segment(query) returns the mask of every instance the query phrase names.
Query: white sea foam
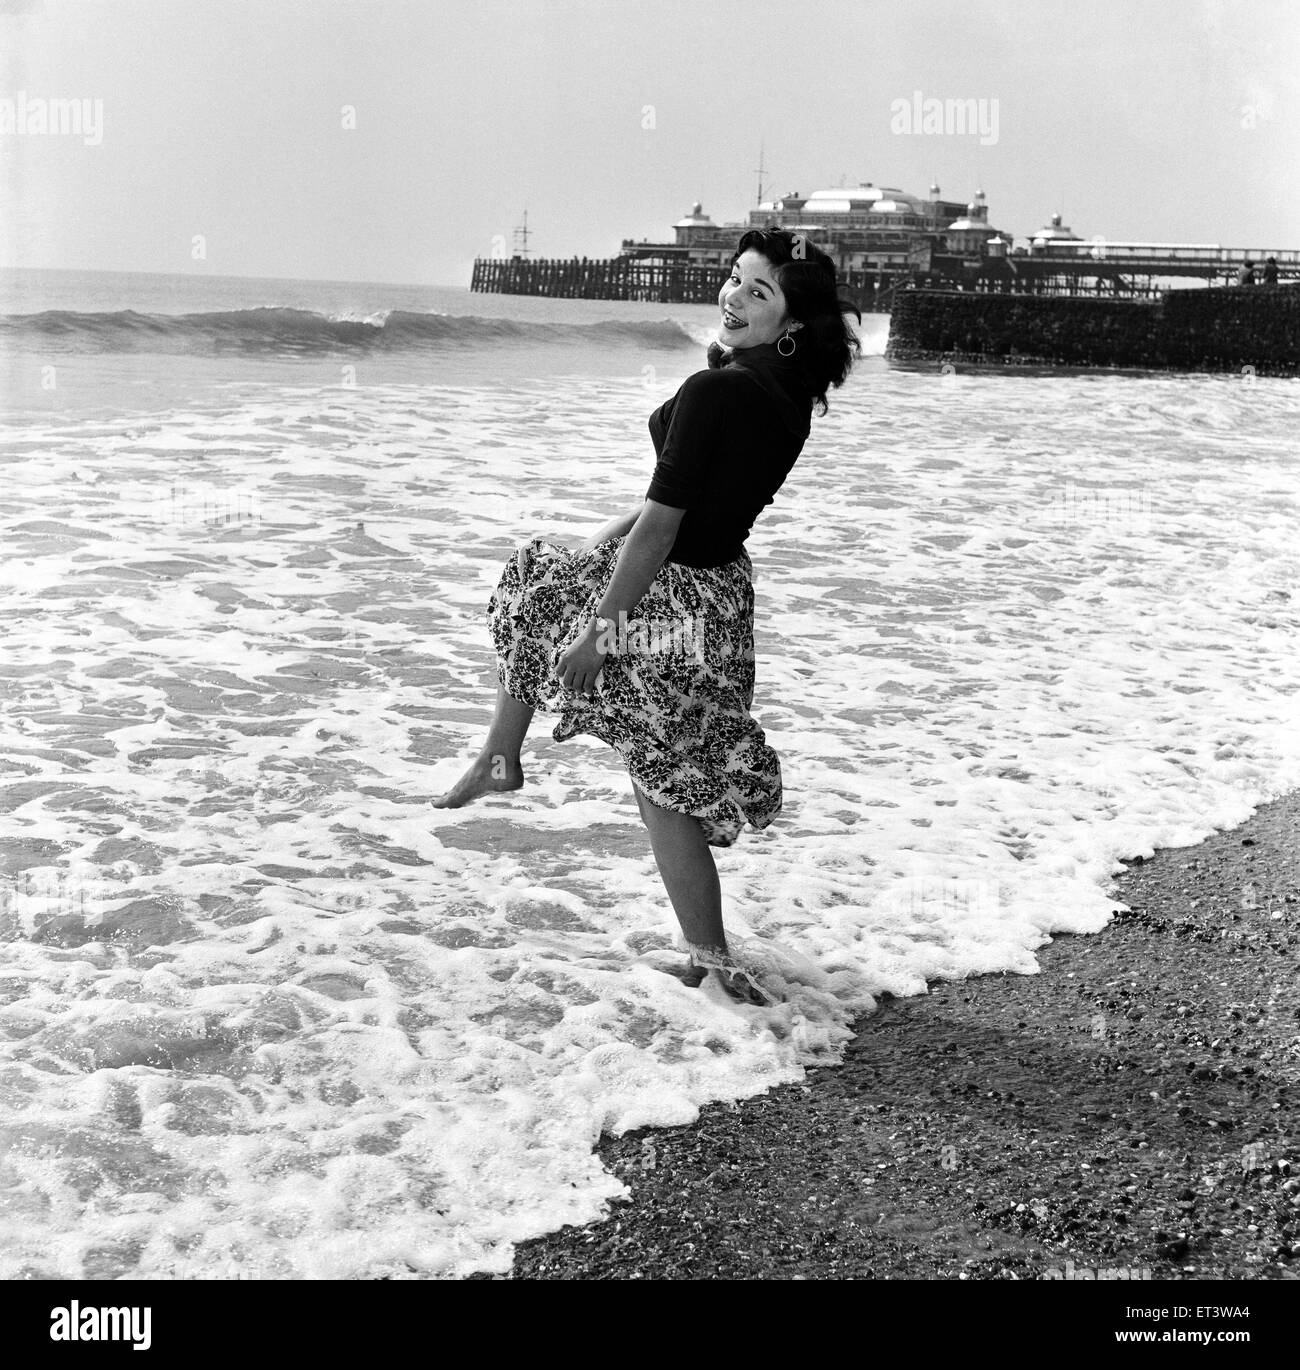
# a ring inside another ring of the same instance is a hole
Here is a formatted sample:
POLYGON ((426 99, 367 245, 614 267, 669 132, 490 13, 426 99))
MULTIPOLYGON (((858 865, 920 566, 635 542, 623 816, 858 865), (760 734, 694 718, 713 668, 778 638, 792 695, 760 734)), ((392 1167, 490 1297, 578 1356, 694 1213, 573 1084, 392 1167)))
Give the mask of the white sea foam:
POLYGON ((345 310, 326 315, 330 320, 336 322, 362 322, 377 327, 383 327, 393 310, 389 309, 363 310, 345 310))
POLYGON ((783 760, 787 804, 778 822, 719 855, 729 922, 789 1001, 765 1012, 666 976, 674 925, 616 756, 587 738, 556 745, 538 716, 524 791, 458 811, 430 810, 484 733, 495 674, 482 611, 505 556, 533 534, 577 537, 642 497, 653 464, 644 419, 680 378, 553 378, 536 385, 266 389, 256 398, 156 415, 148 424, 56 423, 2 433, 5 651, 1 769, 6 828, 0 1023, 5 1185, 0 1276, 278 1277, 449 1276, 508 1267, 512 1242, 601 1214, 623 1188, 591 1154, 600 1131, 689 1122, 704 1101, 747 1097, 838 1056, 852 1019, 883 993, 921 993, 928 979, 1037 968, 1033 952, 1055 932, 1100 929, 1119 859, 1192 842, 1300 782, 1294 469, 1295 385, 1180 377, 945 378, 888 372, 875 365, 833 396, 786 488, 754 532, 759 654, 755 711, 783 760))

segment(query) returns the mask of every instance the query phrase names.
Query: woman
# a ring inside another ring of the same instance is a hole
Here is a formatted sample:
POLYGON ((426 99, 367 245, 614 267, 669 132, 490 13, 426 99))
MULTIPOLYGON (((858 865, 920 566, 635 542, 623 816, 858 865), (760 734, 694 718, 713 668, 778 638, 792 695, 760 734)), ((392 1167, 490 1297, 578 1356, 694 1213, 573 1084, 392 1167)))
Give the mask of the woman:
POLYGON ((803 237, 781 229, 745 232, 719 296, 720 322, 707 369, 695 373, 649 419, 657 462, 644 504, 601 529, 575 552, 536 538, 507 563, 487 610, 500 664, 496 712, 483 749, 459 782, 434 805, 457 808, 484 794, 522 787, 520 748, 536 707, 560 713, 556 741, 586 731, 616 747, 627 765, 658 867, 690 952, 695 984, 710 970, 731 996, 755 1004, 775 1002, 731 955, 723 926, 719 880, 710 846, 731 846, 745 823, 764 829, 781 808, 780 762, 749 712, 754 684, 752 565, 743 545, 755 518, 784 482, 809 432, 813 401, 825 412, 827 388, 843 384, 859 345, 843 314, 858 309, 840 300, 832 260, 803 237))

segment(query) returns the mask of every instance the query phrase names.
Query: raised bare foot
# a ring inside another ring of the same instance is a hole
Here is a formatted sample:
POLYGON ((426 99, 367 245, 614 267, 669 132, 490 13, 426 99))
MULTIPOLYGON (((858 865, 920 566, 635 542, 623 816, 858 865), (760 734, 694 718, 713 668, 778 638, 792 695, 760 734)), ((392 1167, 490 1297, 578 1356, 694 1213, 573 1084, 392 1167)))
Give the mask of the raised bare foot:
POLYGON ((524 781, 522 767, 518 761, 511 762, 499 754, 482 754, 474 761, 466 772, 448 792, 432 800, 432 808, 455 808, 464 806, 485 794, 506 792, 522 788, 524 781))

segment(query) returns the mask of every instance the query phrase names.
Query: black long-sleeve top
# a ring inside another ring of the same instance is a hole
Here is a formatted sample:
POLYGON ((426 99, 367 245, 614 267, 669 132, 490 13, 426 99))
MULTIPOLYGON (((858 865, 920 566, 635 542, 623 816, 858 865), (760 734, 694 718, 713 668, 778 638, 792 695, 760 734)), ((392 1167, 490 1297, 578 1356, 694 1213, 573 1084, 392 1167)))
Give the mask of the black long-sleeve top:
POLYGON ((686 511, 666 560, 696 567, 722 566, 738 556, 759 512, 772 500, 797 460, 809 432, 812 397, 800 366, 770 345, 726 351, 710 348, 710 368, 690 375, 674 396, 653 412, 648 423, 658 462, 645 498, 686 511))

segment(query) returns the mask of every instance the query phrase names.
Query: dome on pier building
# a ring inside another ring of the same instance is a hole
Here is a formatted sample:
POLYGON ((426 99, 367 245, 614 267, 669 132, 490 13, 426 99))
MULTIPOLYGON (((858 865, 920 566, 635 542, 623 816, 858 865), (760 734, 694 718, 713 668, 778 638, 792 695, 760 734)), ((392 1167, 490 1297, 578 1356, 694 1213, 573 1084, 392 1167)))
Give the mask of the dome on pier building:
POLYGON ((1052 214, 1049 225, 1041 228, 1031 236, 1031 241, 1036 244, 1057 241, 1068 241, 1075 242, 1083 240, 1067 226, 1063 226, 1060 212, 1052 214))
POLYGON ((710 216, 704 213, 700 202, 694 202, 691 213, 679 220, 673 225, 675 244, 679 246, 691 246, 697 239, 708 238, 716 228, 710 216))
POLYGON ((855 187, 835 187, 815 191, 805 200, 804 211, 820 214, 839 214, 862 213, 870 211, 882 202, 895 201, 911 202, 912 198, 899 188, 879 187, 867 181, 855 187))
POLYGON ((695 227, 714 227, 713 222, 710 216, 703 212, 701 202, 695 202, 692 207, 691 213, 678 221, 672 226, 676 229, 695 227))
POLYGON ((995 231, 983 218, 979 217, 972 212, 972 207, 968 207, 967 214, 948 225, 947 232, 976 232, 991 237, 995 231))
POLYGON ((981 189, 976 191, 974 198, 967 204, 965 215, 948 225, 949 232, 967 232, 973 229, 983 229, 990 234, 994 231, 988 226, 988 213, 985 193, 981 189))
POLYGON ((950 251, 971 255, 1003 255, 1007 239, 989 223, 986 194, 979 188, 967 206, 965 214, 949 224, 946 230, 946 241, 950 251), (996 244, 991 252, 987 252, 990 241, 996 244))

